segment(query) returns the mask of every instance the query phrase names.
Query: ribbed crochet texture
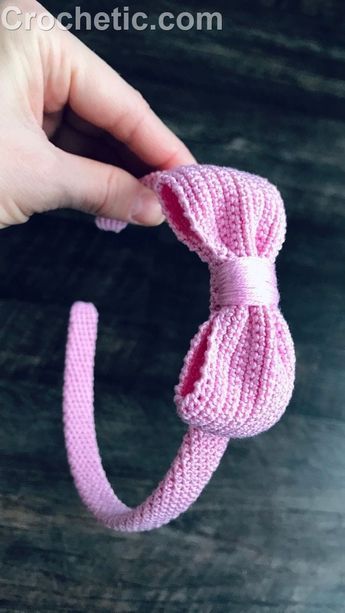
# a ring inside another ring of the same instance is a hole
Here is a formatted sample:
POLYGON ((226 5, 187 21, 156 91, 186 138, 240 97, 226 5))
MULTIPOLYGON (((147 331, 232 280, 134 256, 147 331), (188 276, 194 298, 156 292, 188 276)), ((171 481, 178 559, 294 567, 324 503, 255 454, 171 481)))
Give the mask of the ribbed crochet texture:
MULTIPOLYGON (((278 308, 279 297, 273 264, 284 240, 286 223, 283 202, 277 189, 266 180, 237 170, 207 165, 194 165, 151 174, 143 179, 144 183, 156 191, 168 222, 178 238, 208 264, 210 272, 210 315, 208 321, 201 325, 186 356, 175 393, 175 401, 178 413, 188 428, 176 457, 167 474, 147 500, 132 510, 120 501, 111 488, 103 469, 98 449, 94 424, 93 393, 94 360, 97 331, 97 312, 93 304, 77 303, 72 307, 67 347, 64 396, 64 419, 67 453, 77 489, 88 508, 108 527, 122 531, 141 531, 158 527, 177 517, 195 501, 217 467, 230 438, 252 436, 268 429, 278 421, 289 402, 293 389, 295 360, 293 344, 287 324, 278 308)), ((100 228, 117 231, 122 227, 116 222, 99 219, 97 224, 100 228)))

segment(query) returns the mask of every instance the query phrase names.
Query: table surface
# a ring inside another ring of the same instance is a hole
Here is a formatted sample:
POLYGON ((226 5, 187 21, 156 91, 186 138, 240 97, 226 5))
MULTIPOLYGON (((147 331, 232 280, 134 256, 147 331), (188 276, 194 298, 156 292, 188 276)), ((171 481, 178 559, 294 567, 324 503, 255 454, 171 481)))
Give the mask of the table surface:
MULTIPOLYGON (((216 475, 195 505, 184 516, 156 532, 128 535, 115 534, 98 525, 79 502, 67 465, 62 432, 61 397, 65 339, 69 307, 77 299, 94 301, 101 315, 96 367, 97 432, 106 470, 121 497, 129 504, 139 503, 163 475, 174 455, 184 427, 175 414, 172 391, 192 335, 208 313, 208 275, 204 265, 174 238, 167 226, 156 229, 131 228, 119 236, 99 232, 87 216, 62 213, 36 216, 28 224, 0 232, 0 397, 2 426, 0 430, 0 611, 77 611, 230 613, 342 613, 345 609, 345 355, 344 196, 345 174, 345 7, 341 1, 262 2, 217 2, 215 7, 224 12, 223 32, 80 33, 83 39, 143 92, 157 112, 189 144, 199 161, 232 166, 269 177, 282 191, 288 214, 288 236, 278 264, 283 310, 296 342, 297 374, 295 394, 286 414, 276 428, 252 440, 232 441, 216 475)), ((188 4, 194 10, 209 9, 203 1, 188 4)), ((153 2, 146 2, 143 10, 157 12, 153 2)), ((177 7, 177 3, 162 2, 162 9, 177 7)), ((96 1, 87 3, 95 13, 99 10, 96 1)), ((73 5, 63 1, 60 11, 73 5)))

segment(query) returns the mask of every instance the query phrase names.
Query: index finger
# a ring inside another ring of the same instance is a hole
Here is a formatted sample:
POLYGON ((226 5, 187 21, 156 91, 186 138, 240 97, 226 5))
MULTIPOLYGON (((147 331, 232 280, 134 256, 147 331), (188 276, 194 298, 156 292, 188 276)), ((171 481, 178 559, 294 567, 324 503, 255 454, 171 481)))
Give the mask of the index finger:
POLYGON ((64 53, 68 54, 71 59, 71 72, 68 102, 73 110, 81 117, 96 126, 106 131, 123 143, 144 162, 150 166, 161 169, 167 169, 178 165, 195 163, 195 159, 188 149, 176 135, 159 119, 139 92, 129 84, 105 62, 75 37, 71 33, 63 32, 65 48, 64 53))

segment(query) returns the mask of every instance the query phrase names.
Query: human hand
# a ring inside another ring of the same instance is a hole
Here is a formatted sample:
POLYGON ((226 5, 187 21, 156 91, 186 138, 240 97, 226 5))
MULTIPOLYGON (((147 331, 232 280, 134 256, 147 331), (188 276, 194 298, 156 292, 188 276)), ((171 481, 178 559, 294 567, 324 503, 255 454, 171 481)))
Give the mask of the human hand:
MULTIPOLYGON (((166 169, 182 164, 194 163, 194 158, 185 146, 156 116, 140 93, 123 80, 115 71, 70 33, 57 27, 47 32, 40 30, 33 20, 30 32, 22 28, 12 31, 0 25, 0 77, 2 106, 0 120, 0 228, 26 221, 33 213, 68 206, 96 215, 147 225, 158 225, 163 219, 160 206, 153 192, 142 186, 135 176, 135 169, 166 169)), ((19 5, 25 11, 47 12, 35 0, 26 0, 19 5)), ((7 5, 0 1, 1 10, 7 5)))

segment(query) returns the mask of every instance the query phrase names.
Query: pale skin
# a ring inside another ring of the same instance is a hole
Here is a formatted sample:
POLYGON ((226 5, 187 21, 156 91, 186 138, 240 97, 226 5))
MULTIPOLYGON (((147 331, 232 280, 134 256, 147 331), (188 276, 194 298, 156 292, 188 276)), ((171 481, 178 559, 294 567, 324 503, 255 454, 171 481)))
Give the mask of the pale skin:
MULTIPOLYGON (((0 127, 0 228, 27 221, 33 213, 66 207, 75 208, 92 214, 144 225, 159 225, 164 218, 154 193, 141 185, 136 177, 151 169, 169 169, 182 164, 195 163, 194 158, 187 148, 154 113, 140 93, 119 76, 116 72, 68 31, 57 28, 47 32, 40 30, 33 20, 30 32, 21 28, 12 32, 0 25, 0 82, 1 102, 0 127)), ((24 11, 47 11, 36 2, 30 0, 18 3, 24 11)), ((0 10, 8 4, 0 1, 0 10)))

